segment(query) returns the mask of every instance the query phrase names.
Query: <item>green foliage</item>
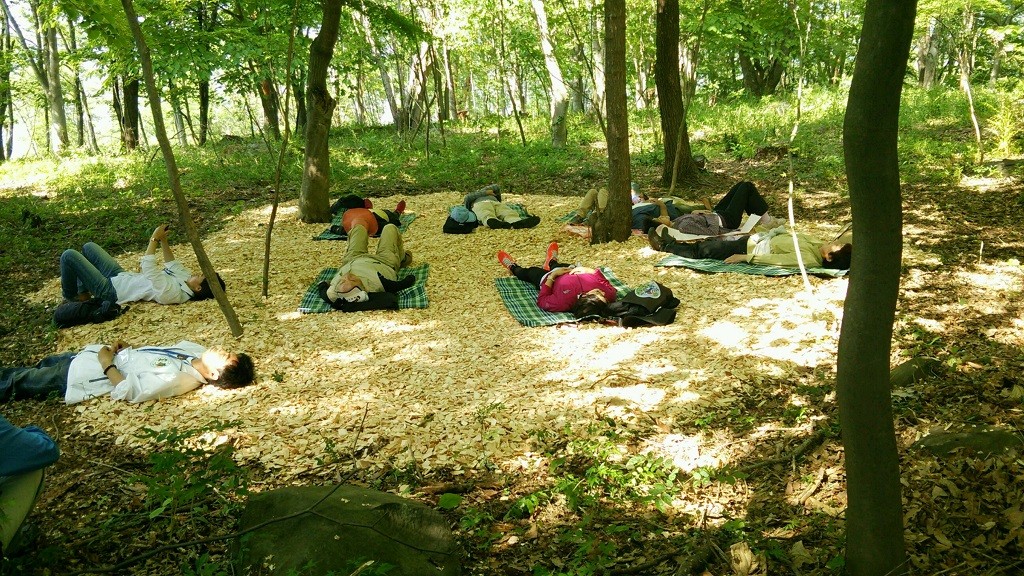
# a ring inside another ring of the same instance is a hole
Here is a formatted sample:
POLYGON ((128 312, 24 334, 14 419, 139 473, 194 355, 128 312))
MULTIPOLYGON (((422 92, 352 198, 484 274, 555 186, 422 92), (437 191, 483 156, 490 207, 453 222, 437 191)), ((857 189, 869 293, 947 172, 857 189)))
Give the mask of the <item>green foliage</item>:
POLYGON ((438 502, 438 506, 443 509, 448 510, 454 509, 461 505, 463 499, 461 495, 450 493, 446 493, 441 495, 438 502))

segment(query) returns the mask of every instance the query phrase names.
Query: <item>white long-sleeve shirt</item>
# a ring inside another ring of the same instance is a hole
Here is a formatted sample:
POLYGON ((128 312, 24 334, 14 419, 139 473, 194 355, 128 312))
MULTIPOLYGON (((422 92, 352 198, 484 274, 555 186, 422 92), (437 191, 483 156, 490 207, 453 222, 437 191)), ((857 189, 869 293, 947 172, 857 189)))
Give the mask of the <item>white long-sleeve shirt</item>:
POLYGON ((185 281, 191 277, 191 273, 177 259, 159 266, 156 254, 148 254, 141 257, 141 273, 124 271, 110 279, 116 292, 118 304, 140 301, 153 301, 163 304, 178 304, 187 302, 194 294, 185 281))
POLYGON ((175 396, 194 390, 206 382, 202 375, 191 365, 191 361, 205 352, 206 348, 193 342, 182 341, 170 347, 155 347, 125 348, 117 353, 114 362, 119 372, 124 376, 124 380, 115 386, 103 373, 97 354, 102 345, 89 345, 72 360, 69 369, 65 402, 71 404, 108 394, 114 399, 136 403, 175 396))

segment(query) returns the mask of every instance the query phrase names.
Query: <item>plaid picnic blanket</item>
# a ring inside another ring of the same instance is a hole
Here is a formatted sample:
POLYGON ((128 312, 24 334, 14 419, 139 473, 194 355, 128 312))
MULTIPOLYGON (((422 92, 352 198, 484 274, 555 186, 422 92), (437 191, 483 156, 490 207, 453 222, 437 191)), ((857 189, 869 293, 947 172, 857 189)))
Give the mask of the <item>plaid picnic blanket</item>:
MULTIPOLYGON (((537 298, 540 292, 537 288, 512 276, 508 276, 495 279, 495 284, 504 304, 512 316, 524 326, 532 327, 552 325, 578 321, 570 312, 559 313, 544 311, 537 306, 537 298)), ((612 286, 616 288, 619 297, 624 296, 630 289, 606 267, 599 268, 612 286)))
MULTIPOLYGON (((793 268, 745 263, 727 263, 721 260, 705 259, 692 259, 670 254, 658 262, 655 266, 666 267, 685 267, 709 273, 732 272, 752 275, 775 276, 787 276, 801 273, 798 268, 793 268)), ((836 278, 844 276, 850 271, 825 268, 807 268, 807 273, 816 276, 836 278)))
MULTIPOLYGON (((341 211, 333 218, 331 226, 312 239, 315 240, 347 240, 347 234, 335 234, 331 232, 331 227, 337 226, 341 227, 344 211, 341 211)), ((416 219, 417 214, 407 212, 400 215, 400 220, 399 231, 404 234, 407 230, 410 224, 416 219)))
MULTIPOLYGON (((402 278, 409 274, 413 274, 417 280, 414 285, 398 293, 398 304, 400 309, 409 308, 425 308, 429 305, 425 287, 429 272, 429 264, 425 263, 409 268, 403 268, 398 271, 398 277, 402 278)), ((298 308, 301 313, 321 313, 333 311, 329 304, 323 301, 318 292, 317 285, 321 282, 325 281, 329 282, 337 272, 337 268, 325 268, 314 280, 303 295, 298 308)))

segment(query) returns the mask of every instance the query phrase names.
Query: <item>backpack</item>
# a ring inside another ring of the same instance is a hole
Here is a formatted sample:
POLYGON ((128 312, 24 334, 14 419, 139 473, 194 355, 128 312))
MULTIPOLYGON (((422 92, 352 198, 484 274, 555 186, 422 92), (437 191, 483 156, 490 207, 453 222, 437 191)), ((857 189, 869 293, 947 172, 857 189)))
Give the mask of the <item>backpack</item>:
POLYGON ((648 326, 658 326, 670 324, 674 321, 676 314, 676 308, 681 302, 673 296, 671 289, 655 281, 651 281, 636 288, 621 299, 608 305, 611 320, 621 326, 630 328, 648 326))
POLYGON ((113 319, 127 311, 129 307, 121 307, 119 304, 94 297, 86 301, 66 301, 57 306, 54 311, 54 325, 59 328, 64 328, 91 323, 102 323, 113 319))

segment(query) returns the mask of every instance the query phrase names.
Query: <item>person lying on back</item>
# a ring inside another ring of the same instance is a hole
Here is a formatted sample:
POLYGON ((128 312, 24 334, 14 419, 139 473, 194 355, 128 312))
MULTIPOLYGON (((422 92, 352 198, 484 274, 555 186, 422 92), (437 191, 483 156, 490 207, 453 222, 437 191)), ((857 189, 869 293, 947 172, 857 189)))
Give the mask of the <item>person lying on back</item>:
MULTIPOLYGON (((93 297, 119 304, 140 301, 152 301, 162 304, 175 304, 212 298, 213 294, 208 281, 201 275, 194 275, 175 259, 167 240, 169 226, 165 224, 157 227, 151 235, 147 249, 141 260, 141 272, 127 272, 102 247, 92 242, 85 243, 81 252, 71 249, 65 250, 60 257, 61 288, 64 299, 68 301, 83 301, 93 297), (157 263, 156 248, 160 247, 164 264, 157 263)), ((217 278, 223 290, 225 284, 218 274, 217 278)))

